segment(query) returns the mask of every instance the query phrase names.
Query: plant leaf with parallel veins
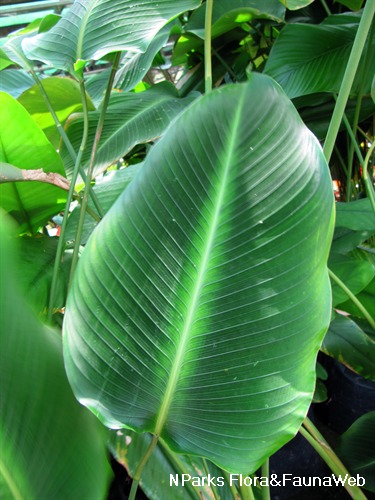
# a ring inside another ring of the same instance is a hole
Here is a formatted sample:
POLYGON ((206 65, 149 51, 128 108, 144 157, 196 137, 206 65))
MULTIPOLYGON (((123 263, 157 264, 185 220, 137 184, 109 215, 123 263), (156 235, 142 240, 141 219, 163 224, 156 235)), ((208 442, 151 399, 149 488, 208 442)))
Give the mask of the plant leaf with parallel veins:
POLYGON ((144 52, 154 37, 169 20, 188 10, 194 9, 199 6, 201 0, 144 0, 140 1, 128 0, 76 0, 60 21, 49 31, 26 40, 23 45, 28 58, 39 60, 52 65, 56 68, 66 69, 74 74, 75 61, 97 60, 111 52, 125 50, 144 52))
MULTIPOLYGON (((358 28, 359 18, 352 16, 352 23, 311 25, 305 24, 289 24, 281 32, 272 48, 265 67, 265 73, 271 76, 279 83, 290 98, 321 92, 339 92, 349 57, 358 28)), ((370 71, 363 75, 363 57, 356 74, 351 91, 351 95, 357 95, 359 88, 364 95, 370 92, 373 75, 370 71)), ((369 49, 368 67, 375 67, 375 37, 373 37, 369 49)), ((330 16, 334 18, 342 19, 341 16, 330 16)), ((366 53, 367 42, 364 52, 366 53)))
MULTIPOLYGON (((111 96, 106 114, 103 130, 97 152, 93 177, 97 175, 124 156, 136 145, 156 140, 164 131, 173 119, 187 107, 199 94, 195 92, 184 98, 180 98, 177 91, 171 83, 163 82, 141 93, 115 93, 111 96)), ((66 130, 73 147, 77 150, 81 141, 83 126, 83 118, 80 113, 68 120, 66 130)), ((89 136, 86 149, 82 161, 83 168, 88 168, 98 120, 100 112, 89 112, 89 136)), ((74 163, 65 146, 62 145, 61 154, 68 177, 72 175, 74 163)))
POLYGON ((252 472, 296 433, 310 405, 314 389, 316 355, 330 319, 331 299, 326 263, 333 229, 333 195, 328 169, 318 142, 301 121, 295 109, 277 84, 264 75, 254 73, 249 83, 221 87, 193 103, 174 122, 150 152, 142 168, 93 233, 81 258, 67 303, 64 328, 64 349, 67 372, 77 398, 111 428, 129 427, 137 431, 156 433, 174 452, 203 456, 231 472, 252 472))

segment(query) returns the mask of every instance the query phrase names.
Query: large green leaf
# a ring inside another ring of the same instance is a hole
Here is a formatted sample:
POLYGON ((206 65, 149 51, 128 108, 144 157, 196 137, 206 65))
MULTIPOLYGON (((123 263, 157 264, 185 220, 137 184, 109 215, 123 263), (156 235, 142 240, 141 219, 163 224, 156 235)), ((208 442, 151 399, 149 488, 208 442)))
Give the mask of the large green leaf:
MULTIPOLYGON (((281 32, 271 50, 269 58, 266 63, 265 72, 274 78, 283 88, 290 98, 318 92, 335 92, 339 91, 357 30, 359 18, 353 16, 353 22, 339 25, 329 24, 316 25, 300 24, 289 24, 281 32)), ((373 76, 371 70, 363 75, 363 59, 354 81, 351 94, 356 94, 361 86, 363 93, 369 93, 373 76)), ((370 44, 368 67, 375 67, 375 37, 373 37, 370 44)))
MULTIPOLYGON (((200 94, 195 93, 181 99, 173 85, 167 82, 152 87, 148 90, 140 93, 115 93, 111 96, 107 110, 103 129, 97 153, 94 173, 94 177, 125 155, 137 144, 153 141, 159 137, 174 118, 200 94)), ((67 125, 67 133, 73 146, 77 151, 81 141, 83 129, 83 116, 78 114, 69 119, 67 125)), ((85 153, 82 162, 84 169, 88 167, 96 129, 100 112, 89 112, 89 137, 85 153)), ((62 145, 61 153, 67 174, 71 177, 74 167, 74 163, 65 146, 62 145)))
MULTIPOLYGON (((78 112, 82 110, 82 102, 80 89, 78 83, 70 78, 58 77, 45 78, 41 83, 60 122, 63 126, 68 117, 74 112, 78 112)), ((28 90, 21 95, 18 100, 28 111, 35 121, 44 132, 53 145, 58 148, 60 140, 60 135, 57 129, 54 119, 49 111, 38 86, 35 84, 28 90)), ((88 96, 87 100, 88 110, 94 110, 95 108, 88 96)))
POLYGON ((2 214, 0 227, 1 265, 0 298, 1 303, 0 354, 0 384, 1 388, 0 411, 0 437, 1 443, 0 466, 0 497, 4 500, 24 499, 35 500, 56 498, 70 500, 84 499, 89 500, 105 498, 110 472, 105 449, 105 434, 93 417, 75 401, 64 372, 60 335, 40 323, 30 309, 17 283, 18 279, 14 242, 10 240, 8 222, 2 214))
POLYGON ((277 84, 264 75, 255 74, 247 84, 225 86, 196 101, 178 117, 152 150, 139 172, 91 236, 79 264, 69 298, 65 317, 64 346, 67 372, 78 399, 111 428, 125 427, 158 434, 173 451, 204 456, 225 469, 250 473, 296 433, 308 409, 314 389, 316 355, 329 322, 331 302, 326 263, 333 226, 333 197, 328 169, 318 142, 303 124, 294 107, 277 84))
MULTIPOLYGON (((1 120, 0 125, 0 162, 8 163, 26 170, 42 168, 46 172, 64 173, 61 159, 58 154, 39 127, 35 123, 24 107, 6 93, 0 93, 1 120)), ((0 206, 12 215, 18 221, 20 232, 27 232, 34 233, 47 222, 49 218, 63 209, 66 199, 66 191, 49 184, 37 182, 25 182, 21 183, 9 183, 0 185, 0 195, 1 201, 0 206)))
POLYGON ((171 19, 188 10, 193 9, 199 6, 200 0, 137 0, 76 0, 73 5, 56 25, 50 31, 25 40, 23 45, 27 56, 31 59, 36 59, 52 65, 57 68, 65 68, 74 73, 74 65, 77 60, 84 60, 99 59, 112 51, 126 50, 144 52, 159 30, 171 19))

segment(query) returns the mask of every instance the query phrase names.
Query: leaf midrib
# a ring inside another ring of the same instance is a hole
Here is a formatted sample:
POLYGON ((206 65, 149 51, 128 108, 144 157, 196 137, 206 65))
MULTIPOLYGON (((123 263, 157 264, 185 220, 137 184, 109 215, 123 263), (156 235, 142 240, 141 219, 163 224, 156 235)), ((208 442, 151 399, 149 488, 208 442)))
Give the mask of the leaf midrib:
POLYGON ((17 500, 21 500, 24 498, 23 497, 12 475, 9 471, 5 461, 1 460, 0 461, 0 473, 12 494, 14 499, 17 500))
POLYGON ((189 334, 197 308, 201 290, 214 241, 215 236, 227 183, 230 168, 232 163, 231 161, 235 148, 237 132, 239 127, 242 108, 244 98, 243 93, 237 105, 236 113, 233 120, 232 132, 227 146, 224 150, 226 154, 226 160, 219 192, 218 193, 215 208, 210 226, 210 230, 206 239, 205 249, 199 267, 197 266, 198 273, 194 288, 190 305, 186 315, 180 341, 175 358, 173 362, 165 393, 157 418, 155 429, 155 434, 160 436, 163 430, 173 398, 181 370, 182 362, 190 336, 189 334))
POLYGON ((83 59, 82 58, 83 48, 83 40, 85 33, 85 29, 89 20, 90 15, 92 11, 96 6, 98 2, 98 0, 92 0, 92 4, 91 5, 87 7, 87 11, 85 15, 82 20, 81 29, 79 29, 77 42, 76 59, 77 60, 83 59))

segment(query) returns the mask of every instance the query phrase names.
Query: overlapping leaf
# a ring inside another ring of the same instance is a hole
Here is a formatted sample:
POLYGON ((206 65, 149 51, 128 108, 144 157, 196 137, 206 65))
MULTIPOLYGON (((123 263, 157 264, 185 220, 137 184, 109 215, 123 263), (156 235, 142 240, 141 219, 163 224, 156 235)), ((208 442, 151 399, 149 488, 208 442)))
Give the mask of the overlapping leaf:
MULTIPOLYGON (((356 34, 358 28, 359 18, 352 16, 352 23, 311 25, 305 24, 289 24, 281 32, 271 50, 269 58, 266 63, 265 72, 274 78, 283 88, 290 98, 318 92, 338 92, 340 88, 343 77, 356 34)), ((369 71, 363 72, 364 62, 363 58, 355 78, 352 89, 352 94, 356 94, 360 87, 363 93, 370 93, 373 74, 369 71)), ((367 67, 375 67, 375 36, 369 42, 367 67)), ((333 18, 337 17, 339 21, 343 21, 340 16, 332 16, 333 18)))
POLYGON ((335 450, 353 474, 358 474, 365 479, 365 489, 375 493, 375 463, 374 459, 375 437, 375 412, 371 411, 363 415, 354 422, 350 427, 340 438, 338 446, 335 450))
POLYGON ((264 75, 254 74, 248 84, 220 88, 192 104, 169 128, 147 158, 146 163, 91 236, 79 265, 67 304, 64 331, 64 349, 67 372, 77 397, 111 428, 128 426, 135 430, 158 434, 173 451, 203 456, 231 472, 251 472, 295 434, 306 413, 314 391, 316 355, 330 319, 330 290, 326 264, 333 224, 333 198, 328 169, 318 142, 302 123, 296 111, 278 85, 264 75))
POLYGON ((1 73, 0 82, 0 91, 6 92, 16 98, 26 90, 34 85, 34 81, 30 75, 25 71, 13 69, 7 69, 1 73))
MULTIPOLYGON (((128 51, 121 60, 120 66, 115 76, 114 84, 114 88, 120 89, 125 92, 134 88, 142 79, 150 68, 154 58, 161 48, 164 46, 168 39, 172 24, 171 22, 162 28, 152 41, 147 49, 144 53, 134 52, 128 51)), ((89 78, 86 84, 86 88, 95 102, 99 104, 104 96, 111 70, 111 68, 89 78)))
MULTIPOLYGON (((42 169, 46 172, 64 173, 61 159, 52 145, 24 108, 8 94, 0 92, 0 106, 2 110, 2 119, 0 125, 0 162, 8 163, 22 169, 42 169)), ((1 207, 13 216, 18 223, 20 232, 35 233, 49 218, 64 208, 66 199, 66 191, 48 184, 36 182, 24 183, 10 183, 0 185, 1 207)))
POLYGON ((200 0, 144 0, 140 1, 128 0, 76 0, 64 17, 49 31, 24 41, 24 48, 28 58, 39 60, 52 65, 57 68, 65 68, 74 73, 74 65, 77 60, 84 60, 99 59, 110 52, 124 50, 144 52, 159 30, 171 19, 188 10, 196 8, 200 5, 200 0))
MULTIPOLYGON (((178 98, 178 93, 171 83, 164 82, 141 93, 116 93, 111 96, 97 153, 94 173, 94 177, 125 155, 136 145, 157 139, 174 118, 200 94, 195 93, 183 98, 178 98)), ((83 128, 83 120, 82 115, 77 115, 69 120, 67 126, 67 133, 74 148, 78 149, 81 141, 83 128)), ((89 112, 89 137, 86 149, 82 162, 84 169, 88 167, 97 124, 100 112, 89 112)), ((63 144, 61 153, 67 175, 71 176, 74 166, 73 160, 63 144)))
POLYGON ((368 379, 375 381, 374 358, 375 360, 375 340, 368 335, 351 319, 343 316, 337 315, 331 323, 328 331, 324 338, 322 349, 323 352, 333 357, 357 373, 368 379))
MULTIPOLYGON (((212 24, 212 37, 214 38, 244 23, 250 22, 254 19, 266 19, 281 22, 284 16, 285 9, 279 0, 263 0, 261 3, 256 0, 221 0, 213 3, 212 24)), ((206 6, 202 5, 192 16, 187 25, 186 30, 204 39, 205 35, 204 23, 205 21, 205 10, 206 6)))
MULTIPOLYGON (((97 181, 93 189, 102 209, 105 214, 135 176, 142 164, 134 164, 122 170, 110 172, 101 179, 97 181)), ((75 241, 76 233, 81 210, 79 204, 73 211, 69 217, 65 233, 65 238, 69 247, 75 241)), ((95 228, 98 222, 91 217, 88 213, 86 213, 80 243, 84 245, 95 228)), ((93 204, 89 201, 89 206, 93 204)), ((94 205, 92 208, 95 209, 94 205)))

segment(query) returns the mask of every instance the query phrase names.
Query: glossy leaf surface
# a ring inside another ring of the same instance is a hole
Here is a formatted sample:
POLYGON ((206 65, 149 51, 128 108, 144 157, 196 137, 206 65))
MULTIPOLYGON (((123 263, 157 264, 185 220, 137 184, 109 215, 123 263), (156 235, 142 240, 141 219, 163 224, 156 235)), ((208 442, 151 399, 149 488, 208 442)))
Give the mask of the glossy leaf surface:
MULTIPOLYGON (((115 93, 111 96, 107 110, 102 134, 97 153, 94 172, 94 177, 125 155, 136 145, 156 140, 164 131, 173 119, 187 107, 199 94, 195 92, 184 98, 180 98, 175 88, 170 83, 164 82, 140 93, 115 93)), ((75 115, 67 122, 67 134, 74 148, 78 149, 81 141, 83 126, 83 115, 75 115)), ((89 112, 89 137, 85 153, 82 162, 84 168, 88 167, 97 124, 100 112, 89 112)), ((62 145, 61 154, 68 177, 73 174, 74 163, 65 146, 62 145)))
POLYGON ((73 5, 58 23, 49 31, 24 41, 24 48, 29 58, 39 60, 58 68, 65 68, 74 73, 74 64, 79 60, 96 60, 111 52, 125 50, 144 52, 159 30, 172 18, 188 10, 198 7, 200 0, 144 0, 140 1, 128 0, 76 0, 73 5))
POLYGON ((253 471, 296 433, 308 409, 314 389, 316 355, 330 319, 330 290, 326 262, 333 226, 333 197, 327 166, 318 142, 302 123, 295 109, 277 84, 264 75, 254 74, 250 83, 224 87, 196 101, 182 113, 153 148, 140 171, 96 229, 83 254, 69 295, 64 330, 66 370, 77 397, 111 428, 127 427, 158 434, 173 451, 203 456, 229 471, 253 471))
POLYGON ((41 323, 32 312, 18 283, 16 248, 10 236, 11 232, 2 212, 0 225, 1 269, 0 296, 1 300, 0 357, 0 435, 1 445, 0 468, 0 497, 5 500, 24 499, 35 500, 57 498, 69 500, 99 500, 105 497, 111 473, 106 455, 105 434, 97 421, 75 401, 64 372, 61 343, 61 336, 41 323))

